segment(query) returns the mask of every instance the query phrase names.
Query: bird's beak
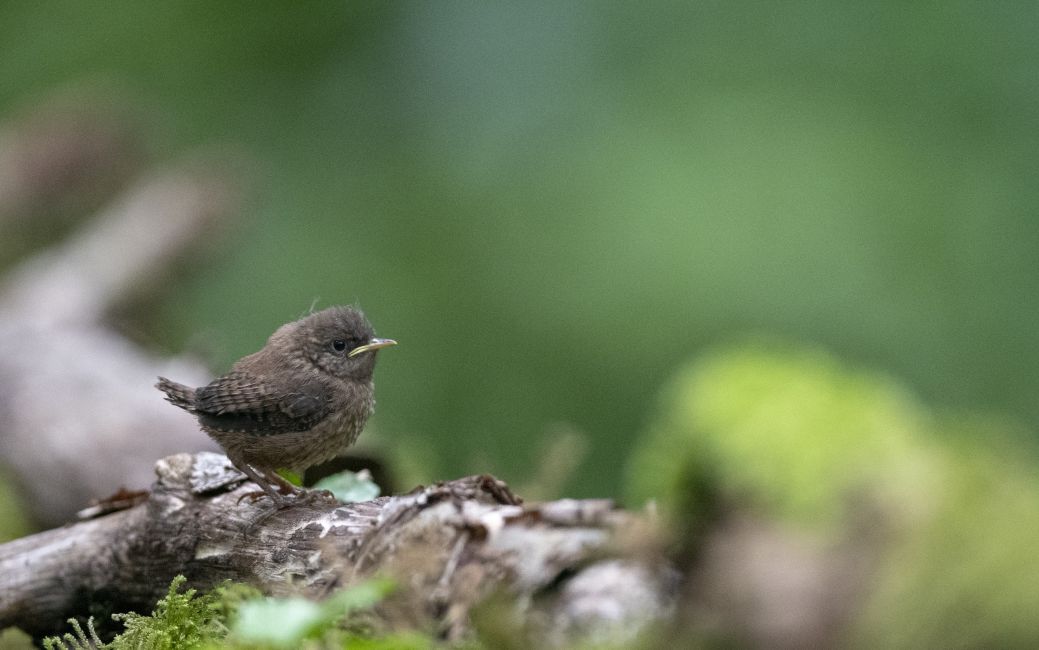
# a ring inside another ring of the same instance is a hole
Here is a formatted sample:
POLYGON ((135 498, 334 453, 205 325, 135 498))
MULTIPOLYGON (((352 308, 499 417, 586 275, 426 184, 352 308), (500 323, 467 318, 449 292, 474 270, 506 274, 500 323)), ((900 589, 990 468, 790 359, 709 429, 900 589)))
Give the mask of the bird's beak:
POLYGON ((369 343, 355 348, 349 352, 347 356, 351 358, 368 351, 373 351, 398 344, 395 340, 389 339, 373 338, 369 343))

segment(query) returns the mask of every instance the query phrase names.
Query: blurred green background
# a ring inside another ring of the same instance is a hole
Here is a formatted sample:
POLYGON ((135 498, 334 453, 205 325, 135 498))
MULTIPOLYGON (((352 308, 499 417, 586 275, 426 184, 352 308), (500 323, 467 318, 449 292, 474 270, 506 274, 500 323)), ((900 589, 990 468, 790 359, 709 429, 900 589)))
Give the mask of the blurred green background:
POLYGON ((588 452, 564 488, 572 495, 618 496, 626 460, 675 369, 707 346, 757 332, 822 345, 845 359, 900 375, 932 404, 1006 413, 1035 429, 1039 421, 1039 291, 1039 183, 1039 12, 1033 3, 538 3, 115 3, 6 2, 0 5, 0 116, 16 112, 62 87, 110 88, 143 111, 151 157, 173 162, 201 147, 239 150, 256 162, 246 216, 221 254, 192 269, 163 296, 145 337, 168 351, 194 345, 208 350, 215 370, 258 348, 275 327, 317 305, 357 302, 399 347, 380 356, 376 427, 388 445, 399 441, 433 479, 489 470, 510 481, 529 481, 561 430, 585 434, 588 452))

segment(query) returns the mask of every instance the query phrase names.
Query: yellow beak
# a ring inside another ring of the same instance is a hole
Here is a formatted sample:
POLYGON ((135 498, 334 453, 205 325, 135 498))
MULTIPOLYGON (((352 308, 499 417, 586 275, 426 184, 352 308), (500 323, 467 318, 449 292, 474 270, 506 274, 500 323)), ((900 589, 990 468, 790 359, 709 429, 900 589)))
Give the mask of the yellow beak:
POLYGON ((395 340, 389 339, 373 338, 369 343, 355 348, 349 352, 347 356, 351 358, 365 352, 372 351, 398 344, 395 340))

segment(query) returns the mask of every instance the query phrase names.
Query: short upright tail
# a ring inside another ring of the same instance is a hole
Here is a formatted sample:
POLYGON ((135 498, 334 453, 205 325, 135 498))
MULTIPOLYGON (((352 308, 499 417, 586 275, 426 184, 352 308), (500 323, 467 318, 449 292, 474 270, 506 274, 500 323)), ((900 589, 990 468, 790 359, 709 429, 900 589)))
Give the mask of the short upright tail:
POLYGON ((193 412, 195 408, 196 394, 196 390, 184 385, 170 380, 163 377, 159 377, 155 387, 166 394, 167 401, 183 409, 193 412))

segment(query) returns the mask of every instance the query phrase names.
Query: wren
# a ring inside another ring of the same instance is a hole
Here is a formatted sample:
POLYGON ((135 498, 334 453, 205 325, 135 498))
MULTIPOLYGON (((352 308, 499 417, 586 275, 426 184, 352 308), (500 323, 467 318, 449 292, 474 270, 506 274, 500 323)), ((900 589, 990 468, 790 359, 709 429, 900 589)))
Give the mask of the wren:
POLYGON ((156 387, 167 395, 166 400, 196 416, 201 428, 223 448, 231 462, 262 489, 281 508, 291 503, 283 494, 300 497, 306 494, 277 475, 276 469, 288 469, 301 475, 308 467, 334 458, 357 439, 375 406, 373 376, 377 350, 397 344, 391 339, 374 338, 373 329, 362 313, 354 308, 337 305, 278 327, 261 350, 237 360, 228 373, 197 389, 160 377, 156 387))

